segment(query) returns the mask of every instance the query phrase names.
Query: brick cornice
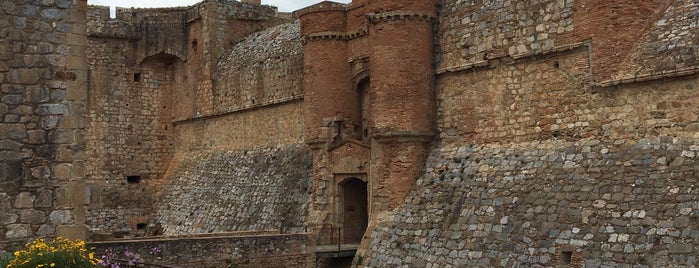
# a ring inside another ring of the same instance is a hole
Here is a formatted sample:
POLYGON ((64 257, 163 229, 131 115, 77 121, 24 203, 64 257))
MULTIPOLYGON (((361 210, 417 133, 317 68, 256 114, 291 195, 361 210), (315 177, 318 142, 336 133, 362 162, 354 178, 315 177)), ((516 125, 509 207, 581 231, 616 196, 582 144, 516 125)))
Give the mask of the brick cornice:
POLYGON ((366 14, 366 18, 370 23, 375 24, 386 22, 403 20, 406 21, 416 21, 433 22, 436 18, 435 14, 421 12, 405 11, 389 11, 391 12, 376 13, 372 13, 366 14))
POLYGON ((303 38, 303 43, 305 44, 309 42, 323 40, 331 40, 346 41, 358 38, 364 36, 366 36, 368 32, 364 27, 360 29, 352 32, 322 32, 305 35, 303 38))

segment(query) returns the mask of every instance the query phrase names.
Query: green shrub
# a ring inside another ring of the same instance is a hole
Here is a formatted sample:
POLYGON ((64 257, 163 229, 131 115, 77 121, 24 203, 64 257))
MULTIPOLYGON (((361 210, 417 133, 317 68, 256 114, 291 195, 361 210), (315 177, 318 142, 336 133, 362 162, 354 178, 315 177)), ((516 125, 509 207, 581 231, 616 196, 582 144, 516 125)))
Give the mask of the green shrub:
POLYGON ((94 252, 85 248, 85 242, 80 240, 72 240, 64 239, 59 237, 48 242, 42 239, 35 240, 25 245, 25 249, 15 251, 13 255, 6 259, 0 259, 0 264, 4 264, 6 268, 24 268, 65 267, 80 268, 95 267, 99 259, 95 259, 94 252))
POLYGON ((10 254, 0 254, 0 268, 4 268, 8 266, 9 263, 12 258, 12 255, 10 254))

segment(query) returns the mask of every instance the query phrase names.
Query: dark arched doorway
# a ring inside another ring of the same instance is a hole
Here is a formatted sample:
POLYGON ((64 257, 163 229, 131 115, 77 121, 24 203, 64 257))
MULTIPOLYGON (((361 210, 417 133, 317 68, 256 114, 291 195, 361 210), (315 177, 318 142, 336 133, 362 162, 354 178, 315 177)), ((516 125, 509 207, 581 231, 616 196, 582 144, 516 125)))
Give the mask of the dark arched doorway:
POLYGON ((350 178, 341 185, 342 191, 342 202, 343 238, 343 243, 358 243, 360 242, 368 224, 367 183, 357 178, 350 178))

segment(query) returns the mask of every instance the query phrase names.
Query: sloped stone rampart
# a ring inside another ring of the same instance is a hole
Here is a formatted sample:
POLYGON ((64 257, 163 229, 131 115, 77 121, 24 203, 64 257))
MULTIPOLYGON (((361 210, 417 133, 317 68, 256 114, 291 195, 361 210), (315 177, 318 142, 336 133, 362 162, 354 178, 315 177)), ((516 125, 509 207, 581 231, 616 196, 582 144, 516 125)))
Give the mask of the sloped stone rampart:
POLYGON ((690 68, 699 68, 699 2, 688 0, 675 0, 662 18, 654 23, 647 33, 636 45, 632 53, 618 75, 619 77, 645 75, 667 71, 678 70, 690 68))
POLYGON ((370 254, 363 257, 364 263, 371 267, 407 265, 411 267, 536 267, 563 265, 598 267, 607 265, 632 264, 636 267, 694 267, 697 263, 699 232, 699 198, 697 184, 699 145, 695 140, 657 136, 638 140, 611 140, 603 141, 592 139, 570 142, 552 140, 507 144, 469 145, 448 145, 433 151, 425 172, 401 209, 397 210, 389 220, 381 224, 371 233, 370 254))
POLYGON ((234 46, 219 61, 215 77, 214 98, 216 112, 220 113, 266 103, 276 102, 280 100, 291 99, 303 96, 303 61, 302 44, 299 29, 299 22, 295 21, 270 28, 250 35, 234 46))
POLYGON ((156 206, 156 214, 155 218, 162 227, 165 235, 171 235, 241 231, 256 231, 273 229, 287 231, 299 231, 303 229, 310 196, 311 156, 310 151, 302 144, 253 147, 247 149, 192 151, 174 169, 174 173, 169 184, 163 191, 162 199, 156 206))

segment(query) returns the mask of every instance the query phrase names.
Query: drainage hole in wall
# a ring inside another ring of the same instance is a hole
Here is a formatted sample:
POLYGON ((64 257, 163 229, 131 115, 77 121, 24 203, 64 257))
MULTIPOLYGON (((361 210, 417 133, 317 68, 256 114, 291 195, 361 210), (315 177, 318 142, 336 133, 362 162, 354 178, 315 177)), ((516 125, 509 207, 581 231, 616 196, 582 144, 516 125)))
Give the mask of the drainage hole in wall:
POLYGON ((135 184, 140 183, 141 179, 141 176, 127 176, 127 182, 130 184, 135 184))
POLYGON ((563 251, 562 254, 562 263, 565 264, 571 264, 572 258, 572 252, 570 251, 563 251))

